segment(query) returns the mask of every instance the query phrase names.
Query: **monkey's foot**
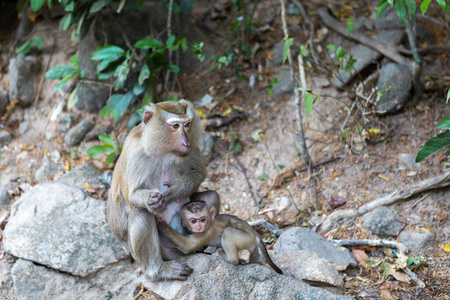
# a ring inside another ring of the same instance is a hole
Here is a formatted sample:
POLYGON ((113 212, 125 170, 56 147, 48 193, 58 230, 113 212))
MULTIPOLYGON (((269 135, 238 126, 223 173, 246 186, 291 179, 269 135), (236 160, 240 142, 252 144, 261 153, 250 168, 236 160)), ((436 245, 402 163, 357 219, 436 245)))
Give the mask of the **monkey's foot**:
POLYGON ((191 268, 185 263, 181 261, 171 260, 173 261, 170 261, 164 262, 158 273, 159 273, 158 279, 161 280, 187 280, 188 276, 192 273, 193 269, 191 268))

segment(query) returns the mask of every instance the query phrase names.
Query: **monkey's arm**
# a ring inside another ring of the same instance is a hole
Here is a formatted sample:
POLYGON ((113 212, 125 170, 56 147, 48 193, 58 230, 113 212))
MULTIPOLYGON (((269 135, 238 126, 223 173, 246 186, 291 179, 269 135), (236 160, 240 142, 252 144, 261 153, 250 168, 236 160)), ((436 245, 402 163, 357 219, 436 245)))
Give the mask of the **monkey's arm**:
POLYGON ((196 237, 191 235, 187 237, 182 235, 167 224, 164 220, 160 218, 156 218, 157 220, 157 227, 160 233, 172 243, 177 248, 185 254, 191 253, 203 249, 206 245, 206 243, 203 243, 201 238, 196 237))
POLYGON ((162 211, 165 207, 165 203, 162 196, 158 190, 141 189, 133 190, 129 198, 130 204, 134 205, 133 206, 148 210, 153 213, 158 213, 162 211))
POLYGON ((163 194, 164 199, 168 203, 179 199, 188 197, 192 194, 196 192, 206 176, 206 169, 203 162, 200 150, 198 149, 192 149, 192 153, 190 159, 190 163, 185 166, 186 169, 183 175, 167 185, 170 187, 163 194))

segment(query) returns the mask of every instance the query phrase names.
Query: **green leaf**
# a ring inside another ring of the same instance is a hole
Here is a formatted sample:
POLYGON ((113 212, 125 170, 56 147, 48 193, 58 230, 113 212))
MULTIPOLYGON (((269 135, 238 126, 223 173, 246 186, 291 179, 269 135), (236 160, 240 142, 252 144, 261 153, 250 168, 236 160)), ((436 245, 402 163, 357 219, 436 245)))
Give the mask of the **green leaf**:
POLYGON ((77 55, 75 55, 71 57, 69 61, 77 68, 78 71, 79 68, 79 64, 78 60, 77 55))
POLYGON ((397 14, 400 20, 403 22, 406 15, 406 8, 404 0, 398 0, 395 2, 395 6, 396 8, 397 14))
POLYGON ((375 19, 376 20, 377 20, 383 11, 388 7, 389 3, 388 2, 385 2, 381 3, 381 5, 378 5, 376 14, 375 19))
POLYGON ((166 41, 166 45, 167 47, 173 45, 173 44, 175 41, 176 37, 173 35, 171 35, 166 41))
POLYGON ((112 0, 98 0, 93 3, 93 4, 90 8, 89 13, 91 14, 95 13, 99 11, 104 7, 112 2, 112 0))
POLYGON ((405 3, 408 9, 411 14, 414 14, 416 10, 416 4, 415 0, 405 0, 405 3))
POLYGON ((67 12, 74 12, 75 5, 75 1, 73 0, 71 0, 65 5, 64 10, 67 12))
POLYGON ((446 130, 445 132, 441 133, 436 136, 432 138, 427 142, 425 144, 420 150, 417 155, 416 160, 416 162, 420 162, 424 160, 426 157, 440 150, 445 148, 449 148, 450 150, 450 130, 446 130))
POLYGON ((312 95, 310 94, 306 94, 304 97, 305 106, 306 114, 307 119, 308 119, 312 109, 313 104, 312 101, 312 95))
POLYGON ((438 128, 446 128, 450 129, 450 117, 448 117, 444 119, 437 127, 438 128))
POLYGON ((335 45, 331 44, 329 44, 328 46, 327 44, 327 49, 332 52, 334 52, 336 48, 335 49, 335 45))
POLYGON ((314 105, 318 100, 321 94, 321 91, 319 91, 319 92, 315 97, 312 103, 314 105))
POLYGON ((312 90, 311 89, 303 88, 298 88, 298 90, 303 91, 310 94, 312 93, 312 90))
POLYGON ((278 166, 278 168, 282 169, 286 166, 280 164, 276 165, 278 166))
POLYGON ((164 47, 163 43, 157 40, 149 38, 145 38, 147 39, 142 39, 136 42, 136 43, 134 46, 134 47, 143 49, 158 48, 162 48, 164 47))
POLYGON ((130 71, 129 61, 130 60, 126 59, 117 67, 114 73, 114 76, 117 77, 117 81, 115 86, 118 88, 122 88, 124 85, 128 75, 130 71))
POLYGON ((102 154, 104 153, 107 154, 114 152, 114 148, 113 150, 112 148, 99 145, 98 145, 90 147, 87 151, 87 154, 92 158, 97 158, 102 154))
POLYGON ((74 72, 68 74, 64 77, 61 80, 55 87, 55 89, 59 91, 71 78, 77 75, 78 71, 74 72))
POLYGON ((265 173, 263 174, 258 177, 259 180, 263 181, 269 176, 265 173))
POLYGON ((15 50, 16 54, 22 54, 18 57, 23 57, 21 56, 28 54, 30 50, 31 41, 26 41, 28 42, 25 42, 22 46, 15 50))
POLYGON ((72 19, 72 13, 67 13, 69 14, 64 15, 64 17, 60 20, 59 27, 61 30, 66 31, 69 27, 71 25, 72 19))
POLYGON ((116 149, 117 147, 115 142, 113 138, 106 133, 103 132, 98 135, 98 139, 104 143, 104 144, 108 144, 112 146, 112 148, 116 149))
POLYGON ((105 160, 105 164, 108 165, 114 162, 116 154, 117 153, 113 153, 109 154, 105 160))
POLYGON ((77 94, 80 87, 80 84, 78 84, 74 90, 72 92, 69 97, 67 105, 67 109, 69 110, 73 108, 75 106, 79 99, 77 94))
POLYGON ((149 77, 150 73, 150 71, 147 64, 144 64, 139 75, 138 81, 140 85, 143 85, 143 82, 149 77))
POLYGON ((44 4, 46 0, 31 0, 30 3, 31 9, 35 12, 39 11, 39 10, 44 4))
POLYGON ((172 72, 173 73, 178 73, 179 71, 179 66, 175 65, 168 65, 167 67, 168 71, 172 72))
POLYGON ((447 97, 446 102, 447 104, 450 98, 450 88, 447 93, 447 97))
POLYGON ((283 65, 287 57, 290 46, 293 44, 293 38, 286 38, 284 45, 283 54, 283 65))
POLYGON ((354 60, 351 54, 350 57, 347 62, 344 68, 345 72, 349 73, 349 74, 354 70, 354 66, 356 62, 355 58, 354 60))
POLYGON ((182 36, 184 37, 181 37, 180 41, 182 50, 184 51, 182 52, 186 52, 188 49, 188 43, 186 37, 182 36))
POLYGON ((121 48, 117 46, 113 45, 108 45, 95 50, 91 58, 93 60, 103 60, 114 61, 118 59, 124 55, 125 51, 121 48))
POLYGON ((425 14, 432 0, 423 0, 420 6, 421 11, 423 15, 425 14))
POLYGON ((352 34, 354 30, 354 26, 353 17, 352 17, 348 19, 347 22, 347 32, 350 34, 348 35, 352 35, 352 34))
POLYGON ((50 69, 45 73, 45 77, 51 79, 60 79, 69 74, 75 72, 77 72, 77 69, 74 68, 63 64, 51 69, 50 69))
POLYGON ((436 0, 436 1, 440 7, 444 10, 446 10, 446 1, 444 0, 436 0))
POLYGON ((141 95, 145 90, 147 88, 143 85, 140 85, 140 84, 136 82, 133 86, 133 89, 132 90, 134 95, 137 96, 141 95))
POLYGON ((336 51, 337 58, 339 59, 339 60, 344 58, 345 56, 345 49, 341 46, 339 46, 336 51))

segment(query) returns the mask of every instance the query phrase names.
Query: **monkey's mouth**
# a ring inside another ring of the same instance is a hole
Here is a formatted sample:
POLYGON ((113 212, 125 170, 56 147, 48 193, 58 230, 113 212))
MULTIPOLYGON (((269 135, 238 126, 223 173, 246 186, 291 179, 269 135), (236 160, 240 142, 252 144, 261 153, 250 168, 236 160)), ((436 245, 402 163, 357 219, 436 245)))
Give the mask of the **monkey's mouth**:
POLYGON ((174 154, 179 157, 184 157, 188 156, 189 152, 190 151, 184 152, 178 151, 174 151, 174 154))

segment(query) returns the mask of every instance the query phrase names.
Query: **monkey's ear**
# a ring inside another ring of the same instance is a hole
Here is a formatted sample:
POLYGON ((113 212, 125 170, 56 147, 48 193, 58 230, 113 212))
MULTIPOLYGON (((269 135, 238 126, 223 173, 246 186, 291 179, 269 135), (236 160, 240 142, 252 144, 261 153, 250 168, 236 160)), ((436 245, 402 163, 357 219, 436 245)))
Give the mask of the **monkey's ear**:
POLYGON ((153 112, 151 111, 145 111, 144 114, 143 120, 144 124, 146 124, 150 121, 153 116, 153 112))
POLYGON ((214 219, 216 215, 216 210, 213 206, 210 210, 210 215, 211 219, 214 219))

